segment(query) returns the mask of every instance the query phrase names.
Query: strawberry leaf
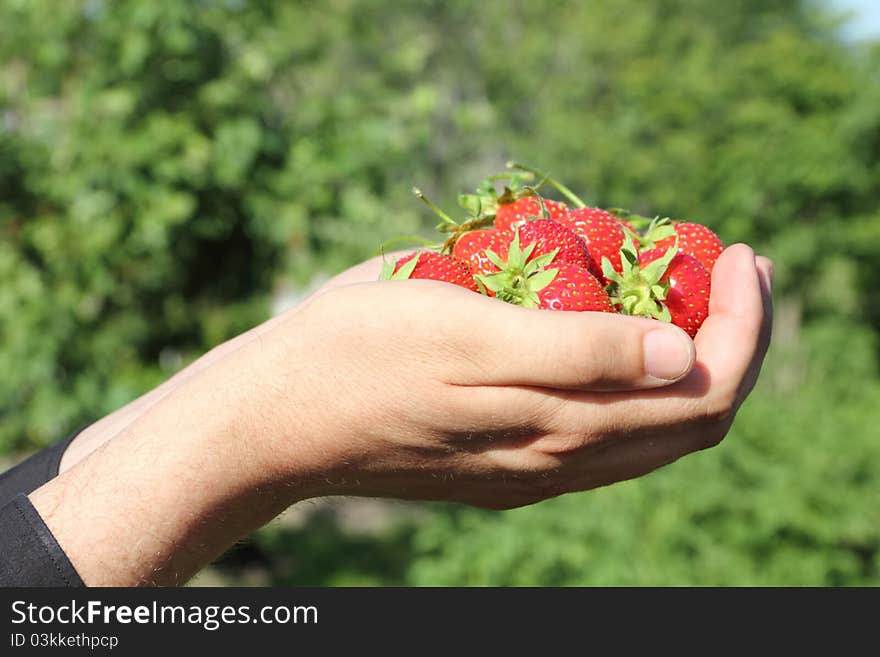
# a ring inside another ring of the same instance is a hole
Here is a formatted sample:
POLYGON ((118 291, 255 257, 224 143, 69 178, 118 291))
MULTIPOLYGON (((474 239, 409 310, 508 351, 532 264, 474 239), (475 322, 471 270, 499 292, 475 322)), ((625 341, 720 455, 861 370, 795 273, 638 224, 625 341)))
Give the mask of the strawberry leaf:
POLYGON ((507 264, 502 258, 491 249, 487 249, 485 252, 488 259, 500 269, 506 268, 507 264))
POLYGON ((678 252, 678 243, 676 239, 675 244, 666 251, 663 256, 645 266, 641 271, 642 276, 648 285, 654 285, 658 283, 667 270, 669 265, 678 252))
POLYGON ((559 247, 552 252, 539 256, 528 263, 525 269, 529 269, 533 271, 544 268, 552 263, 559 251, 559 247))
POLYGON ((458 196, 458 204, 470 214, 475 217, 481 216, 482 208, 482 201, 479 195, 473 194, 462 194, 458 196))
POLYGON ((528 286, 530 291, 535 292, 542 290, 554 281, 559 271, 558 268, 552 268, 550 269, 545 269, 535 274, 528 279, 528 286))
POLYGON ((416 254, 400 267, 396 272, 391 275, 390 280, 404 280, 409 279, 417 265, 419 260, 420 260, 421 254, 416 254))
POLYGON ((668 217, 662 218, 658 216, 653 219, 647 227, 643 241, 646 246, 651 247, 657 242, 675 235, 675 229, 668 217))
POLYGON ((380 275, 380 280, 390 280, 394 272, 395 262, 387 260, 383 258, 382 268, 380 275))
POLYGON ((615 270, 610 260, 606 255, 602 259, 602 272, 606 279, 610 281, 621 282, 620 274, 615 270))
POLYGON ((484 285, 486 289, 499 294, 509 286, 509 276, 502 272, 497 274, 485 275, 481 274, 475 275, 475 280, 480 284, 484 285))

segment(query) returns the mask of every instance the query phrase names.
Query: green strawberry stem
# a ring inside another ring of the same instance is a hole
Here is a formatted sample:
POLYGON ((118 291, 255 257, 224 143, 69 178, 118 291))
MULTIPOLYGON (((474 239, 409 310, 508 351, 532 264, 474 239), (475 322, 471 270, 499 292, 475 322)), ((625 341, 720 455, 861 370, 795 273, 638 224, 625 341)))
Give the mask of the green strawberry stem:
POLYGON ((459 205, 467 211, 472 218, 490 218, 495 216, 500 205, 511 203, 524 196, 536 195, 538 190, 543 186, 546 180, 541 180, 535 184, 526 185, 527 181, 532 181, 535 177, 531 172, 504 172, 497 174, 491 175, 483 180, 472 194, 461 194, 458 198, 459 205), (495 183, 500 180, 505 180, 503 191, 499 194, 495 183))
POLYGON ((659 241, 676 235, 675 229, 671 220, 667 217, 662 218, 658 216, 649 222, 646 228, 643 236, 640 240, 643 249, 647 249, 654 248, 659 241))
POLYGON ((410 242, 414 242, 433 250, 439 249, 442 245, 418 236, 400 236, 388 240, 380 245, 379 249, 374 254, 375 256, 384 255, 385 251, 391 246, 399 243, 410 242))
POLYGON ((441 219, 442 225, 447 225, 456 228, 460 225, 435 204, 427 198, 419 188, 413 186, 412 192, 436 214, 441 219))
POLYGON ((450 237, 444 242, 440 248, 440 252, 449 254, 457 241, 464 234, 470 231, 492 225, 495 216, 482 216, 479 212, 472 218, 462 223, 458 223, 425 196, 423 192, 417 187, 413 187, 412 192, 424 203, 441 219, 441 223, 435 227, 438 230, 445 233, 451 233, 450 237))
POLYGON ((506 163, 507 168, 515 169, 533 174, 541 179, 542 183, 546 181, 548 183, 560 192, 568 200, 577 207, 586 207, 586 203, 582 200, 568 187, 546 174, 537 169, 515 162, 511 161, 506 163))
POLYGON ((396 262, 392 261, 384 260, 384 253, 383 256, 383 262, 380 276, 380 280, 405 280, 409 279, 418 263, 421 256, 420 254, 415 254, 395 272, 396 262))
POLYGON ((606 208, 605 211, 620 220, 629 222, 636 230, 641 230, 647 227, 652 220, 646 217, 635 214, 624 208, 612 207, 614 208, 606 208))
POLYGON ((550 220, 551 218, 550 214, 547 208, 543 198, 538 192, 536 187, 525 186, 523 189, 530 192, 537 198, 542 214, 542 218, 546 220, 550 220))
POLYGON ((493 251, 487 250, 486 255, 501 271, 487 275, 479 274, 474 276, 481 290, 485 289, 494 292, 497 298, 509 303, 526 307, 537 307, 540 303, 538 292, 551 284, 558 274, 558 268, 547 269, 558 253, 558 248, 549 253, 540 256, 528 261, 536 246, 535 242, 522 249, 520 245, 518 230, 510 244, 506 262, 493 251))
POLYGON ((663 256, 643 267, 639 266, 638 257, 635 245, 627 231, 621 251, 622 272, 618 273, 606 256, 602 260, 602 271, 609 283, 606 289, 613 304, 617 306, 622 314, 652 318, 671 323, 671 315, 666 305, 662 302, 666 299, 669 288, 669 281, 661 281, 678 250, 677 242, 665 252, 663 256))

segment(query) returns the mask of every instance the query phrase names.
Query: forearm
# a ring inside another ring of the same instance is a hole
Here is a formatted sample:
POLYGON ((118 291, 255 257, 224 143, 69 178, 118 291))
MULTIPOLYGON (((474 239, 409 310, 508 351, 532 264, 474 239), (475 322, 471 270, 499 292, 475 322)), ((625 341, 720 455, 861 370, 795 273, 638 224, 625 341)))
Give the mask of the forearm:
MULTIPOLYGON (((66 450, 59 467, 59 473, 63 473, 113 438, 173 391, 212 365, 255 340, 306 307, 310 301, 324 293, 341 286, 378 279, 383 258, 379 257, 370 259, 351 268, 327 281, 305 301, 252 329, 214 348, 155 388, 92 424, 79 434, 66 450)), ((384 258, 395 259, 408 254, 410 250, 387 253, 384 258)))
POLYGON ((258 346, 252 344, 194 375, 143 412, 117 435, 78 464, 31 494, 31 500, 87 585, 168 585, 182 583, 239 539, 264 524, 297 500, 317 494, 312 456, 304 448, 298 464, 290 464, 290 454, 299 454, 294 439, 283 450, 267 435, 263 419, 254 414, 253 398, 266 395, 256 374, 274 366, 258 346))

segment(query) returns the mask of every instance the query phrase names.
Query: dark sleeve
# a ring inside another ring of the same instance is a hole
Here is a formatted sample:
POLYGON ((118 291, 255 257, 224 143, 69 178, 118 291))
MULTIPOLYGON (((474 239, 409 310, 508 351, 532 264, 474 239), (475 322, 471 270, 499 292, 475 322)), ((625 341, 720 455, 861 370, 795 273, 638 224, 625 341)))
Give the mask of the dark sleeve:
POLYGON ((62 441, 34 455, 0 476, 0 586, 83 586, 83 582, 47 526, 27 497, 28 494, 57 475, 61 459, 68 445, 86 427, 82 427, 62 441))
POLYGON ((17 495, 22 493, 28 494, 48 481, 58 475, 60 462, 68 446, 88 425, 82 427, 58 443, 35 454, 4 473, 0 474, 0 506, 4 505, 17 495))
POLYGON ((26 495, 20 493, 0 509, 0 587, 80 587, 84 584, 58 543, 26 495))

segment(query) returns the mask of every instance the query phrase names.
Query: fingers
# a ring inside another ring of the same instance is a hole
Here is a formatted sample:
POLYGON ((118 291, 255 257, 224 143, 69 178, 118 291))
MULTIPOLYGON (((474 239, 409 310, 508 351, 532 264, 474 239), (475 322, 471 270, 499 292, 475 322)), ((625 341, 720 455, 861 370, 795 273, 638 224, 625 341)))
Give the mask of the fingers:
POLYGON ((772 274, 767 259, 756 260, 753 251, 746 245, 734 245, 725 250, 717 262, 713 274, 710 314, 696 337, 697 363, 687 377, 670 387, 641 393, 598 396, 587 394, 571 398, 572 412, 586 413, 590 407, 601 401, 606 423, 601 428, 635 430, 649 417, 659 425, 674 427, 688 420, 692 422, 726 422, 754 385, 765 351, 769 334, 770 314, 764 310, 771 303, 762 288, 761 278, 772 274))
MULTIPOLYGON (((713 285, 712 312, 697 337, 697 364, 686 377, 673 385, 652 390, 612 392, 546 390, 543 394, 554 398, 558 403, 552 407, 543 402, 543 408, 552 408, 554 414, 544 423, 550 432, 571 436, 570 444, 612 441, 654 429, 668 437, 686 431, 696 431, 695 444, 713 444, 723 438, 738 407, 755 383, 769 338, 770 324, 769 283, 773 273, 770 262, 764 258, 756 259, 749 247, 737 246, 726 251, 719 260, 713 285)), ((530 394, 538 398, 542 393, 533 389, 530 394)), ((540 400, 535 399, 530 406, 537 409, 540 400)), ((687 444, 681 454, 692 450, 687 444)))
MULTIPOLYGON (((697 362, 687 377, 670 386, 647 390, 601 392, 609 382, 619 382, 607 368, 638 371, 638 362, 618 353, 593 353, 576 338, 585 332, 597 337, 596 343, 631 344, 641 328, 622 324, 603 325, 601 316, 584 313, 571 319, 579 324, 555 325, 556 343, 545 347, 528 338, 526 331, 541 335, 555 329, 534 320, 544 318, 560 320, 568 313, 545 313, 539 318, 520 319, 519 349, 540 353, 530 361, 534 366, 527 380, 511 366, 492 360, 495 369, 485 379, 504 382, 512 379, 525 385, 474 389, 472 393, 487 403, 490 390, 499 416, 502 412, 531 429, 518 440, 490 442, 483 456, 494 466, 531 476, 535 499, 601 486, 648 473, 693 452, 718 444, 730 429, 735 412, 755 383, 768 345, 772 320, 773 263, 740 244, 723 253, 714 275, 710 317, 697 337, 697 362), (584 368, 547 366, 547 362, 573 363, 584 357, 594 365, 584 368), (611 325, 615 330, 611 341, 605 332, 611 325), (555 387, 546 381, 556 379, 555 387)), ((499 350, 513 337, 502 329, 499 350)), ((516 361, 517 351, 513 351, 507 360, 516 361)))
POLYGON ((756 256, 756 262, 761 288, 763 315, 758 338, 758 346, 754 354, 743 382, 739 387, 738 403, 741 403, 753 388, 756 382, 770 343, 772 331, 773 308, 772 299, 772 292, 774 276, 774 269, 772 261, 762 256, 756 256))
POLYGON ((761 286, 764 315, 762 329, 762 334, 763 342, 769 345, 770 337, 772 326, 773 309, 772 304, 772 292, 775 274, 773 263, 770 259, 763 256, 756 256, 756 265, 758 269, 761 286))
POLYGON ((534 386, 558 389, 597 390, 629 390, 669 385, 687 375, 695 361, 694 343, 680 328, 650 320, 604 313, 553 312, 524 309, 483 298, 483 306, 472 310, 480 316, 480 331, 459 343, 460 361, 466 366, 456 382, 461 385, 534 386))
POLYGON ((749 392, 752 377, 748 376, 756 361, 760 362, 764 353, 763 334, 765 330, 765 304, 757 262, 751 248, 743 244, 737 244, 726 249, 719 258, 713 271, 709 316, 704 323, 695 339, 699 361, 711 375, 713 394, 733 398, 739 401, 749 392))

